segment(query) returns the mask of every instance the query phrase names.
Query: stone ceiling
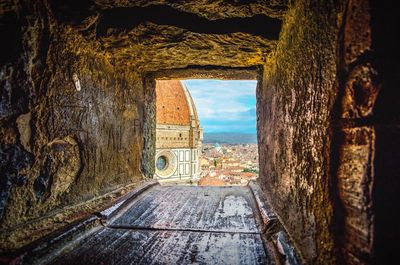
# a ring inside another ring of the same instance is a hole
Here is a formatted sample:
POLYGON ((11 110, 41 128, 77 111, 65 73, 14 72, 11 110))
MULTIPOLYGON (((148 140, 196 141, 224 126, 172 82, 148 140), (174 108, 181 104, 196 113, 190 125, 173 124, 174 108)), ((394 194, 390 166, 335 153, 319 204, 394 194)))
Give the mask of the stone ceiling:
POLYGON ((279 34, 283 17, 287 4, 285 0, 268 1, 256 0, 235 1, 231 0, 166 1, 162 0, 147 1, 143 0, 127 1, 96 0, 79 2, 64 1, 64 4, 54 1, 53 8, 58 22, 70 26, 87 40, 97 45, 99 52, 104 52, 113 64, 124 65, 132 70, 145 72, 166 69, 183 68, 191 66, 251 67, 264 64, 269 53, 274 50, 279 34))
POLYGON ((234 17, 249 17, 260 14, 276 18, 282 18, 287 6, 287 0, 174 0, 122 0, 118 1, 110 0, 95 0, 96 6, 102 9, 121 7, 145 7, 157 5, 162 5, 169 6, 177 10, 190 13, 196 14, 211 20, 234 17))

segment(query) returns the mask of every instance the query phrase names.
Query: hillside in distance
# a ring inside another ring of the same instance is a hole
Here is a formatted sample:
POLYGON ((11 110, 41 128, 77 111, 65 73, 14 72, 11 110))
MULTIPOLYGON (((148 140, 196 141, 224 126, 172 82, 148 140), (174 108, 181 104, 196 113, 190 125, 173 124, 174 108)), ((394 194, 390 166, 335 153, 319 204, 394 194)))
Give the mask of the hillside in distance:
POLYGON ((255 134, 241 133, 232 133, 226 132, 228 133, 204 133, 203 138, 203 143, 216 143, 235 144, 244 144, 257 143, 257 135, 255 134))

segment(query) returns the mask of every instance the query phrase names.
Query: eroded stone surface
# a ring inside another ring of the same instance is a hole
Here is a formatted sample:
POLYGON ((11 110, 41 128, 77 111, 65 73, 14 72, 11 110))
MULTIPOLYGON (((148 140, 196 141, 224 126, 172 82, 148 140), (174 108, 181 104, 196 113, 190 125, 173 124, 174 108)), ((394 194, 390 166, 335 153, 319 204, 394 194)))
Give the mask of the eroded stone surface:
POLYGON ((34 181, 33 187, 35 194, 37 200, 43 201, 49 199, 54 199, 69 191, 70 187, 76 179, 76 178, 81 167, 81 162, 78 145, 75 139, 69 136, 68 136, 63 139, 55 139, 46 145, 44 153, 45 153, 45 157, 41 166, 40 174, 34 181))
POLYGON ((258 87, 257 99, 258 137, 260 161, 266 161, 260 164, 260 182, 267 198, 296 246, 301 252, 305 261, 311 264, 334 264, 334 236, 330 230, 332 224, 333 204, 329 196, 330 134, 329 128, 332 110, 336 95, 336 51, 338 28, 336 17, 341 15, 339 6, 315 5, 312 10, 308 10, 305 3, 298 2, 293 8, 288 11, 276 51, 266 64, 262 83, 258 87))
MULTIPOLYGON (((20 29, 14 33, 21 44, 13 48, 18 53, 9 57, 1 67, 2 92, 1 103, 1 182, 0 195, 2 250, 19 247, 58 228, 58 225, 49 226, 45 229, 40 228, 40 217, 47 215, 53 216, 53 222, 59 221, 63 214, 57 211, 68 206, 73 206, 130 184, 139 182, 142 178, 140 170, 143 140, 141 132, 143 128, 144 94, 140 75, 112 65, 102 54, 96 52, 96 46, 86 41, 80 36, 66 27, 59 25, 52 15, 46 0, 21 4, 5 14, 2 18, 12 17, 20 29), (36 223, 37 233, 31 237, 21 237, 20 226, 27 222, 36 223), (81 91, 76 90, 73 78, 76 74, 81 84, 81 91)), ((64 214, 71 220, 76 220, 76 216, 85 216, 89 210, 98 209, 92 206, 86 208, 81 204, 81 210, 74 209, 75 218, 65 209, 64 214)))
POLYGON ((338 176, 338 185, 340 188, 339 192, 343 205, 346 209, 344 229, 344 252, 347 258, 353 264, 363 263, 359 259, 363 256, 368 256, 371 250, 372 241, 371 232, 373 228, 373 220, 371 216, 373 173, 370 166, 374 159, 373 154, 374 150, 373 143, 375 140, 375 133, 373 128, 363 127, 358 128, 353 128, 343 129, 343 144, 339 158, 338 176))
POLYGON ((143 7, 155 5, 167 5, 180 10, 197 14, 209 19, 217 19, 231 17, 250 17, 258 14, 262 14, 274 17, 283 17, 287 7, 288 1, 284 0, 262 1, 264 0, 251 0, 244 3, 237 1, 230 1, 220 0, 214 1, 202 0, 200 1, 188 0, 176 2, 176 1, 155 0, 149 1, 144 0, 134 1, 130 1, 124 0, 120 1, 100 0, 96 0, 95 3, 103 9, 113 7, 143 7))
POLYGON ((170 26, 158 25, 147 23, 145 25, 141 25, 129 32, 119 31, 103 37, 99 40, 113 58, 135 68, 145 71, 154 71, 159 69, 182 68, 192 65, 216 65, 230 67, 243 67, 259 65, 265 63, 266 57, 275 48, 275 41, 245 33, 240 32, 222 35, 212 34, 201 34, 170 26), (130 59, 135 57, 135 61, 130 59))
POLYGON ((192 65, 227 67, 253 67, 264 63, 267 56, 274 48, 279 34, 282 15, 287 7, 283 1, 264 2, 252 1, 245 4, 226 1, 217 1, 200 4, 196 1, 168 2, 85 1, 78 3, 41 0, 32 2, 26 1, 3 1, 1 5, 2 32, 9 37, 5 39, 4 44, 10 52, 1 57, 2 63, 0 73, 2 85, 0 110, 1 118, 1 142, 2 170, 0 195, 1 223, 2 235, 7 235, 2 242, 4 250, 19 247, 53 230, 49 225, 46 229, 39 229, 31 239, 20 236, 26 234, 18 228, 29 222, 33 224, 27 231, 40 227, 39 218, 44 215, 50 216, 56 221, 63 216, 73 219, 68 211, 58 212, 67 206, 80 205, 82 211, 74 210, 74 216, 85 216, 92 207, 85 208, 85 203, 89 200, 151 176, 154 171, 155 98, 153 78, 144 78, 148 71, 183 68, 192 65))
POLYGON ((338 137, 339 153, 336 171, 338 192, 340 200, 340 208, 343 218, 341 226, 340 243, 341 253, 348 264, 367 264, 371 262, 373 257, 374 225, 374 216, 372 212, 372 196, 375 179, 374 165, 375 155, 376 127, 367 125, 374 125, 367 121, 375 116, 374 109, 377 98, 382 89, 381 74, 377 69, 375 55, 372 46, 371 14, 366 11, 370 9, 370 2, 354 0, 348 2, 347 15, 344 20, 342 36, 343 40, 341 48, 343 52, 340 57, 339 64, 342 74, 339 78, 339 89, 343 90, 341 116, 341 127, 335 132, 338 137), (357 35, 356 32, 363 32, 357 35))
POLYGON ((219 233, 178 231, 168 231, 132 230, 103 228, 91 236, 82 240, 72 251, 61 256, 49 264, 115 264, 119 263, 124 264, 189 264, 193 263, 202 264, 274 264, 271 258, 265 253, 260 236, 252 234, 219 233))
POLYGON ((251 192, 248 187, 208 187, 174 186, 156 186, 136 199, 129 205, 129 209, 123 212, 116 218, 109 222, 109 226, 131 228, 140 227, 170 229, 188 229, 200 231, 204 230, 211 231, 254 232, 259 232, 260 220, 257 220, 258 216, 254 212, 257 207, 251 192))
POLYGON ((202 264, 276 264, 270 249, 264 247, 259 229, 256 224, 260 218, 252 193, 248 187, 204 187, 182 186, 162 186, 156 185, 137 197, 108 222, 105 228, 97 228, 90 232, 84 237, 70 244, 53 260, 44 259, 43 263, 58 264, 95 264, 99 263, 112 264, 187 264, 191 263, 202 264))
POLYGON ((123 64, 136 70, 147 71, 153 71, 161 69, 181 68, 193 65, 214 65, 230 67, 236 67, 253 66, 263 64, 267 55, 274 48, 279 35, 281 20, 277 19, 268 10, 273 6, 277 6, 281 15, 285 12, 286 4, 274 1, 266 3, 255 1, 251 1, 244 4, 227 1, 215 1, 204 3, 199 3, 194 1, 172 2, 167 1, 141 2, 132 2, 118 1, 112 2, 103 1, 92 5, 88 3, 79 12, 73 5, 66 3, 53 6, 56 18, 82 33, 88 41, 96 43, 98 50, 102 52, 116 64, 123 64), (208 14, 212 14, 222 17, 216 21, 202 17, 208 14))
POLYGON ((1 250, 14 250, 98 209, 114 199, 120 188, 133 187, 141 179, 151 177, 154 171, 155 113, 154 78, 184 77, 235 78, 235 72, 227 74, 218 70, 226 68, 230 70, 257 69, 257 74, 243 73, 238 77, 258 76, 258 121, 260 154, 261 182, 267 196, 295 245, 309 264, 359 263, 387 259, 399 251, 387 242, 396 238, 398 211, 391 211, 399 193, 398 168, 399 80, 397 27, 398 21, 397 8, 391 8, 376 1, 349 0, 337 1, 271 1, 188 0, 178 1, 156 0, 149 1, 99 0, 92 1, 4 0, 0 4, 0 26, 3 48, 0 59, 0 194, 1 250), (212 69, 207 75, 200 71, 212 69))

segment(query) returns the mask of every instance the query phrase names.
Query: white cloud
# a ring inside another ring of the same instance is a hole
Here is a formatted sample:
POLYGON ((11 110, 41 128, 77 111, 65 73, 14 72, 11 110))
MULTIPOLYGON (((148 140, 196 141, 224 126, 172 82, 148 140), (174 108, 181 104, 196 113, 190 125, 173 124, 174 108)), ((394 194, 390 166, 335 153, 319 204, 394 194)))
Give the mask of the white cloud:
POLYGON ((242 128, 255 128, 255 94, 257 81, 253 80, 227 81, 215 80, 185 80, 184 83, 189 90, 195 102, 196 107, 201 123, 205 130, 205 131, 218 129, 224 131, 223 127, 237 128, 237 130, 245 130, 242 128), (219 125, 214 124, 218 121, 223 121, 223 124, 219 125))

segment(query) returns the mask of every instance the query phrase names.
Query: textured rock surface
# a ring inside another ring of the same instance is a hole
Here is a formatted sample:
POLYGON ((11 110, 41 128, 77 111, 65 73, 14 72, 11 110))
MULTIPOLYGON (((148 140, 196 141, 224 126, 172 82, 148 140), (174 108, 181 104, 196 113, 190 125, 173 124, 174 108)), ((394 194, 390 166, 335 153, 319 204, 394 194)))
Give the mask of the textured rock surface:
POLYGON ((29 242, 29 238, 19 238, 20 242, 11 241, 13 237, 2 232, 14 230, 25 222, 36 220, 68 205, 73 205, 114 190, 128 184, 138 182, 142 179, 140 170, 143 141, 142 135, 144 104, 144 93, 140 75, 114 66, 88 42, 67 27, 61 27, 53 18, 45 2, 38 1, 34 3, 24 4, 13 13, 8 13, 4 16, 21 16, 14 22, 20 25, 29 24, 19 35, 23 44, 19 49, 21 56, 2 65, 1 132, 2 137, 1 150, 1 210, 1 238, 2 248, 7 249, 29 242), (72 79, 73 74, 77 75, 82 89, 78 92, 72 79), (30 14, 25 17, 20 14, 30 14))
POLYGON ((103 222, 105 227, 100 226, 74 240, 68 247, 63 249, 55 256, 48 258, 41 256, 43 264, 95 264, 102 263, 111 264, 119 262, 125 264, 186 264, 190 263, 209 264, 275 264, 273 252, 270 245, 262 242, 262 224, 255 199, 249 187, 215 187, 163 186, 155 185, 136 197, 118 210, 107 222, 103 222))
POLYGON ((267 56, 275 46, 275 42, 261 37, 241 32, 222 35, 216 34, 203 34, 191 32, 187 30, 170 26, 158 25, 151 23, 146 23, 145 25, 141 25, 128 32, 119 30, 100 38, 100 42, 112 57, 142 71, 154 71, 159 69, 182 68, 192 65, 216 65, 230 67, 242 67, 259 65, 264 63, 267 56))
POLYGON ((337 6, 325 4, 315 5, 312 10, 307 10, 307 1, 303 3, 299 2, 288 11, 276 51, 265 66, 264 78, 258 89, 258 136, 260 160, 261 184, 268 199, 291 237, 302 254, 305 261, 311 264, 334 264, 334 238, 330 230, 333 214, 333 206, 329 193, 330 144, 331 140, 330 131, 331 112, 336 96, 336 47, 338 30, 337 17, 341 14, 337 6))
POLYGON ((211 0, 189 0, 179 1, 153 0, 149 1, 145 0, 134 1, 124 0, 120 1, 100 0, 95 0, 96 4, 103 9, 109 7, 143 7, 155 5, 167 5, 179 10, 197 14, 211 20, 230 17, 249 17, 260 14, 267 15, 271 17, 283 17, 285 11, 287 7, 288 1, 284 0, 274 0, 270 1, 258 0, 250 0, 242 2, 238 1, 211 0))
POLYGON ((371 117, 377 96, 381 88, 381 84, 378 80, 378 73, 371 59, 364 56, 371 50, 372 38, 370 23, 369 4, 365 1, 350 1, 346 7, 347 15, 344 20, 341 35, 343 41, 341 49, 343 53, 339 59, 339 69, 342 73, 339 80, 339 88, 343 94, 341 98, 340 123, 341 125, 337 136, 339 154, 337 164, 337 178, 338 192, 344 217, 341 236, 342 254, 349 264, 363 264, 371 261, 372 251, 374 218, 372 212, 372 189, 374 182, 374 175, 373 168, 375 148, 374 144, 376 135, 374 127, 366 124, 355 124, 354 121, 371 117), (363 35, 355 33, 363 30, 363 35))
POLYGON ((337 6, 329 6, 327 2, 313 5, 312 11, 307 9, 308 1, 298 2, 288 11, 276 51, 266 65, 263 81, 258 88, 258 117, 260 165, 262 171, 261 182, 267 196, 288 233, 302 254, 305 261, 312 264, 390 264, 398 255, 392 245, 398 236, 398 211, 391 210, 399 188, 399 181, 395 178, 399 173, 393 161, 399 161, 398 148, 399 97, 395 93, 398 81, 398 49, 394 48, 398 41, 394 40, 390 25, 398 21, 395 11, 388 11, 379 4, 356 0, 339 2, 337 6), (387 42, 389 49, 385 49, 387 42))
POLYGON ((75 264, 79 265, 90 264, 114 264, 119 262, 123 264, 189 264, 193 263, 204 264, 214 264, 218 265, 229 264, 274 264, 273 259, 269 255, 265 253, 260 235, 256 234, 240 234, 232 232, 224 233, 201 232, 180 230, 176 231, 162 231, 118 229, 101 228, 101 230, 79 242, 76 248, 55 260, 53 264, 75 264))
MULTIPOLYGON (((102 52, 116 64, 122 64, 136 70, 145 71, 152 71, 162 69, 181 68, 191 65, 214 65, 230 67, 240 67, 260 65, 264 62, 267 55, 274 48, 279 35, 281 20, 269 17, 268 6, 264 3, 257 3, 235 4, 228 1, 210 1, 206 6, 194 1, 156 5, 156 2, 116 1, 104 5, 100 3, 88 5, 84 11, 74 12, 74 4, 54 5, 55 12, 57 19, 79 31, 84 35, 86 39, 94 42, 102 52), (207 14, 219 14, 226 19, 212 20, 201 17, 207 14), (252 4, 266 7, 265 10, 253 8, 252 4), (259 27, 262 23, 267 27, 259 27)), ((284 4, 279 6, 281 15, 286 8, 284 4)), ((271 6, 276 4, 271 1, 271 6)))
POLYGON ((399 190, 398 170, 399 152, 398 133, 400 97, 394 95, 399 79, 398 49, 394 47, 400 43, 393 38, 390 25, 398 23, 399 19, 396 13, 372 2, 353 0, 347 3, 345 17, 341 34, 341 53, 339 59, 339 89, 343 93, 339 99, 341 103, 341 110, 338 119, 339 123, 337 142, 340 147, 337 165, 338 192, 344 217, 342 224, 340 237, 342 253, 348 264, 390 264, 399 257, 398 250, 394 249, 391 242, 395 242, 399 235, 399 230, 395 220, 399 219, 399 212, 391 210, 399 190), (393 104, 398 104, 395 109, 393 104))
POLYGON ((130 228, 134 229, 138 227, 146 228, 165 229, 186 229, 200 231, 205 231, 222 232, 227 231, 249 233, 256 233, 260 231, 261 223, 259 217, 255 212, 257 205, 249 187, 207 187, 185 186, 161 186, 157 185, 144 193, 133 201, 125 210, 121 212, 107 224, 112 227, 118 228, 130 228))
POLYGON ((155 78, 258 78, 258 118, 261 183, 265 193, 286 230, 289 241, 293 241, 305 261, 311 264, 363 264, 372 262, 383 264, 398 252, 391 240, 398 240, 398 213, 395 202, 399 193, 399 98, 399 44, 397 39, 398 9, 374 2, 355 0, 331 1, 198 0, 108 1, 104 0, 54 1, 3 0, 0 4, 0 30, 3 48, 0 59, 0 250, 4 251, 18 248, 101 208, 154 172, 155 115, 155 78))
POLYGON ((268 54, 275 47, 280 29, 281 19, 287 5, 280 1, 273 1, 268 4, 262 1, 251 1, 245 4, 227 1, 216 1, 199 4, 195 1, 170 2, 94 1, 22 1, 3 1, 1 5, 1 30, 9 53, 2 53, 0 77, 2 86, 0 110, 1 120, 1 187, 0 191, 1 243, 2 250, 9 250, 23 245, 61 226, 50 224, 64 218, 66 222, 70 222, 105 204, 101 200, 96 204, 96 198, 105 194, 110 198, 114 198, 113 192, 119 193, 120 187, 134 184, 154 173, 155 100, 154 81, 146 72, 195 66, 242 67, 253 67, 264 63, 268 54), (20 228, 29 222, 25 232, 20 228), (30 233, 35 234, 30 238, 25 236, 30 233), (260 23, 268 26, 259 28, 260 23))

